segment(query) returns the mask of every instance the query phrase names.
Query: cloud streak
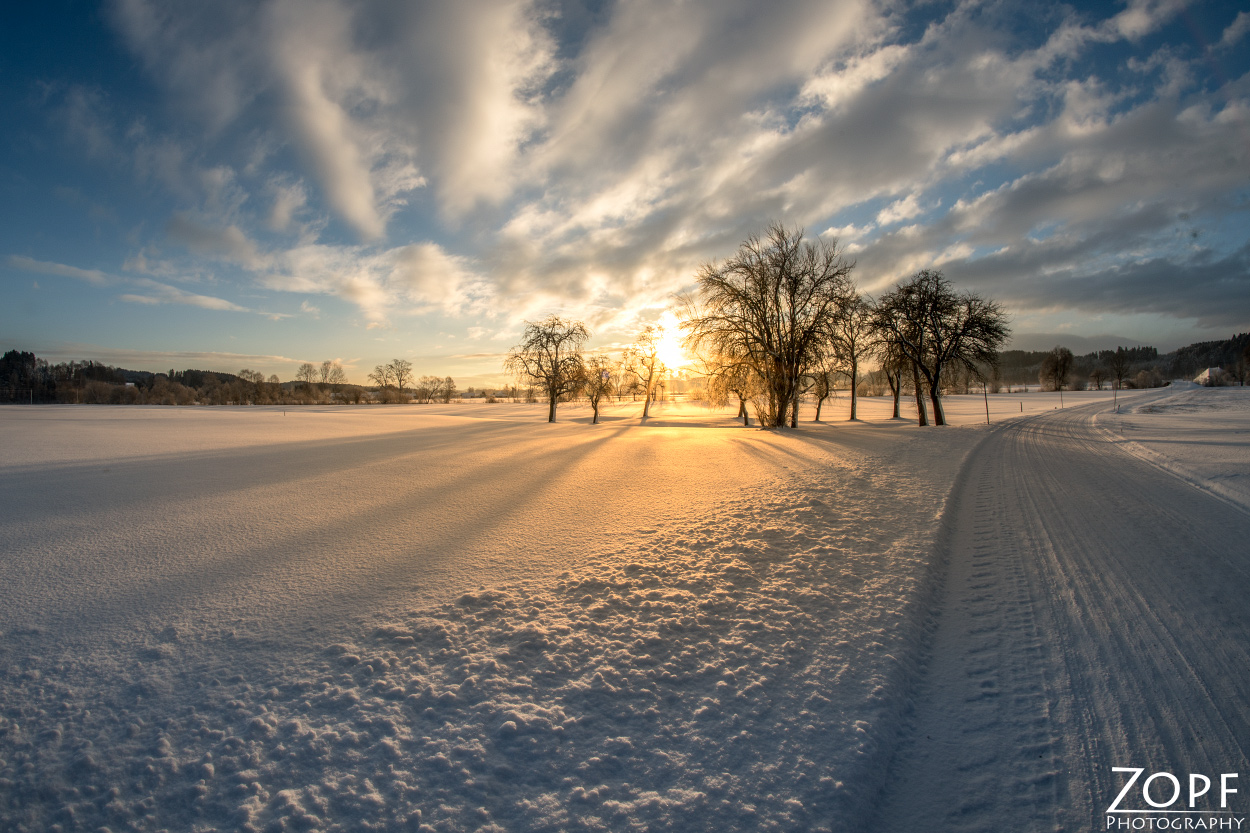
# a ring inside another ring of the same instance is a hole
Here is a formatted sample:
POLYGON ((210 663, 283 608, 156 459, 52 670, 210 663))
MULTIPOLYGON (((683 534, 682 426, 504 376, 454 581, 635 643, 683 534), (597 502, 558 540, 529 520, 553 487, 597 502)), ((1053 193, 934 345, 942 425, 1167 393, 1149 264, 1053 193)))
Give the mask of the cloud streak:
POLYGON ((258 311, 242 306, 221 298, 189 292, 180 288, 142 277, 109 275, 98 270, 87 270, 72 266, 51 262, 39 261, 23 256, 10 256, 8 260, 11 266, 23 271, 72 278, 86 282, 98 287, 129 287, 141 292, 126 292, 116 296, 121 300, 145 305, 178 304, 196 307, 207 310, 254 313, 273 318, 289 317, 284 314, 258 311))

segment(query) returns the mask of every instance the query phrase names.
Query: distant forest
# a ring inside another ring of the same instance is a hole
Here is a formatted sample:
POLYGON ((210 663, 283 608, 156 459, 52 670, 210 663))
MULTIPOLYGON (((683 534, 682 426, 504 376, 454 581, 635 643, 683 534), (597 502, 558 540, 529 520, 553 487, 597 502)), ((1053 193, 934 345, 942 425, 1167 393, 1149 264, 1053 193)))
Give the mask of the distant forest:
MULTIPOLYGON (((1208 368, 1221 368, 1230 381, 1243 381, 1250 369, 1247 365, 1247 351, 1250 347, 1250 333, 1242 333, 1222 341, 1201 342, 1182 347, 1170 353, 1160 355, 1156 348, 1147 346, 1124 348, 1129 364, 1129 381, 1126 387, 1154 387, 1174 379, 1192 379, 1208 368)), ((1051 351, 1030 351, 1008 350, 1000 353, 998 371, 1002 383, 1008 385, 1038 384, 1043 363, 1051 351)), ((1117 350, 1103 350, 1073 357, 1070 378, 1074 381, 1076 389, 1080 389, 1102 370, 1104 381, 1117 350)))
MULTIPOLYGON (((88 360, 52 364, 30 352, 13 349, 0 356, 0 403, 162 404, 175 405, 306 404, 429 401, 485 396, 494 399, 492 392, 473 390, 456 391, 450 377, 422 377, 399 389, 317 381, 310 372, 301 380, 281 382, 276 375, 265 379, 261 374, 246 370, 234 373, 193 369, 157 373, 119 368, 88 360)), ((1153 347, 1124 348, 1130 367, 1125 387, 1156 387, 1171 379, 1192 379, 1207 368, 1221 368, 1223 383, 1243 383, 1250 379, 1250 333, 1241 333, 1226 340, 1195 343, 1163 355, 1153 347)), ((1049 351, 1006 350, 1000 353, 994 386, 1036 385, 1049 351)), ((1071 389, 1109 384, 1108 368, 1116 350, 1105 350, 1072 357, 1071 389)), ((876 393, 870 373, 863 392, 876 393)), ((506 391, 516 398, 518 390, 506 391)))

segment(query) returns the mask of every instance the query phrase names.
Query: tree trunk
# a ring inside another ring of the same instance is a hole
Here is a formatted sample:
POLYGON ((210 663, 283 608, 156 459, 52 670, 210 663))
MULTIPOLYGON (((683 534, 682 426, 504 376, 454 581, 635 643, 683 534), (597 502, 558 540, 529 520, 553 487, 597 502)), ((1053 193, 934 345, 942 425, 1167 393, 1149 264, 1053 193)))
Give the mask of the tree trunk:
POLYGON ((891 392, 893 400, 893 413, 892 418, 897 419, 901 418, 900 417, 901 374, 895 375, 883 369, 887 384, 891 392))
POLYGON ((935 427, 945 425, 944 416, 940 400, 940 379, 936 375, 930 387, 930 397, 933 408, 933 419, 935 427))
POLYGON ((592 403, 593 411, 593 415, 592 424, 598 424, 599 406, 597 401, 594 403, 592 403))
POLYGON ((856 393, 858 377, 858 371, 857 362, 852 361, 850 378, 851 386, 850 414, 849 421, 855 421, 857 417, 857 397, 856 393))
POLYGON ((791 404, 790 428, 798 428, 799 395, 796 389, 791 404))
POLYGON ((549 422, 553 424, 556 420, 556 414, 557 396, 553 395, 549 397, 549 422))
POLYGON ((826 397, 817 397, 816 402, 816 412, 814 417, 813 422, 820 422, 820 417, 822 405, 826 397))
POLYGON ((928 422, 924 399, 923 388, 918 367, 913 362, 912 369, 914 391, 918 416, 918 426, 927 426, 928 422))
POLYGON ((646 393, 646 397, 644 401, 644 408, 642 416, 643 420, 649 418, 649 406, 651 402, 651 393, 649 389, 646 393))
POLYGON ((935 427, 945 425, 944 414, 941 404, 940 397, 937 389, 931 387, 930 396, 933 408, 933 415, 935 427))
POLYGON ((749 414, 745 405, 745 399, 740 398, 740 404, 739 415, 743 421, 744 427, 749 427, 749 414))

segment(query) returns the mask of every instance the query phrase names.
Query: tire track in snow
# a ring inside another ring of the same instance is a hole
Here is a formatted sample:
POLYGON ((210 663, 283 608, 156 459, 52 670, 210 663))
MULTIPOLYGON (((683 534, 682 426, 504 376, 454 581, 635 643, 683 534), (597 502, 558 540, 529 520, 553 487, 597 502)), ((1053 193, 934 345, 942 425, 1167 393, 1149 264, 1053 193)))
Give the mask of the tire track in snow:
POLYGON ((1120 789, 1114 766, 1136 766, 1179 774, 1245 771, 1250 740, 1249 608, 1243 603, 1250 585, 1246 514, 1120 451, 1101 437, 1090 423, 1095 407, 1057 412, 1004 425, 990 434, 968 461, 952 498, 945 550, 949 562, 927 664, 908 735, 897 752, 872 830, 912 830, 920 821, 945 830, 1102 830, 1100 814, 1120 789))

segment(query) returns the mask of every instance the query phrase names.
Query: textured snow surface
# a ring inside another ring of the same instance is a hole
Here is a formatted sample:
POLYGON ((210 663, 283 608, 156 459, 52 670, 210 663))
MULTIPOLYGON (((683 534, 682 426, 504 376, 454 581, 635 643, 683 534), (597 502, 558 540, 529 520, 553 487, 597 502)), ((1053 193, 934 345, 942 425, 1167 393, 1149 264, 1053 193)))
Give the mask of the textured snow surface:
MULTIPOLYGON (((932 542, 953 476, 983 429, 920 430, 901 422, 829 423, 780 433, 741 429, 726 412, 661 407, 645 427, 627 402, 590 427, 585 409, 562 408, 560 424, 546 425, 536 406, 322 409, 3 408, 0 415, 6 443, 0 454, 0 828, 8 830, 711 829, 801 830, 844 827, 869 807, 902 719, 930 575, 932 542)), ((955 417, 973 423, 982 402, 968 398, 955 417)), ((886 403, 869 403, 866 413, 885 416, 886 403)))

